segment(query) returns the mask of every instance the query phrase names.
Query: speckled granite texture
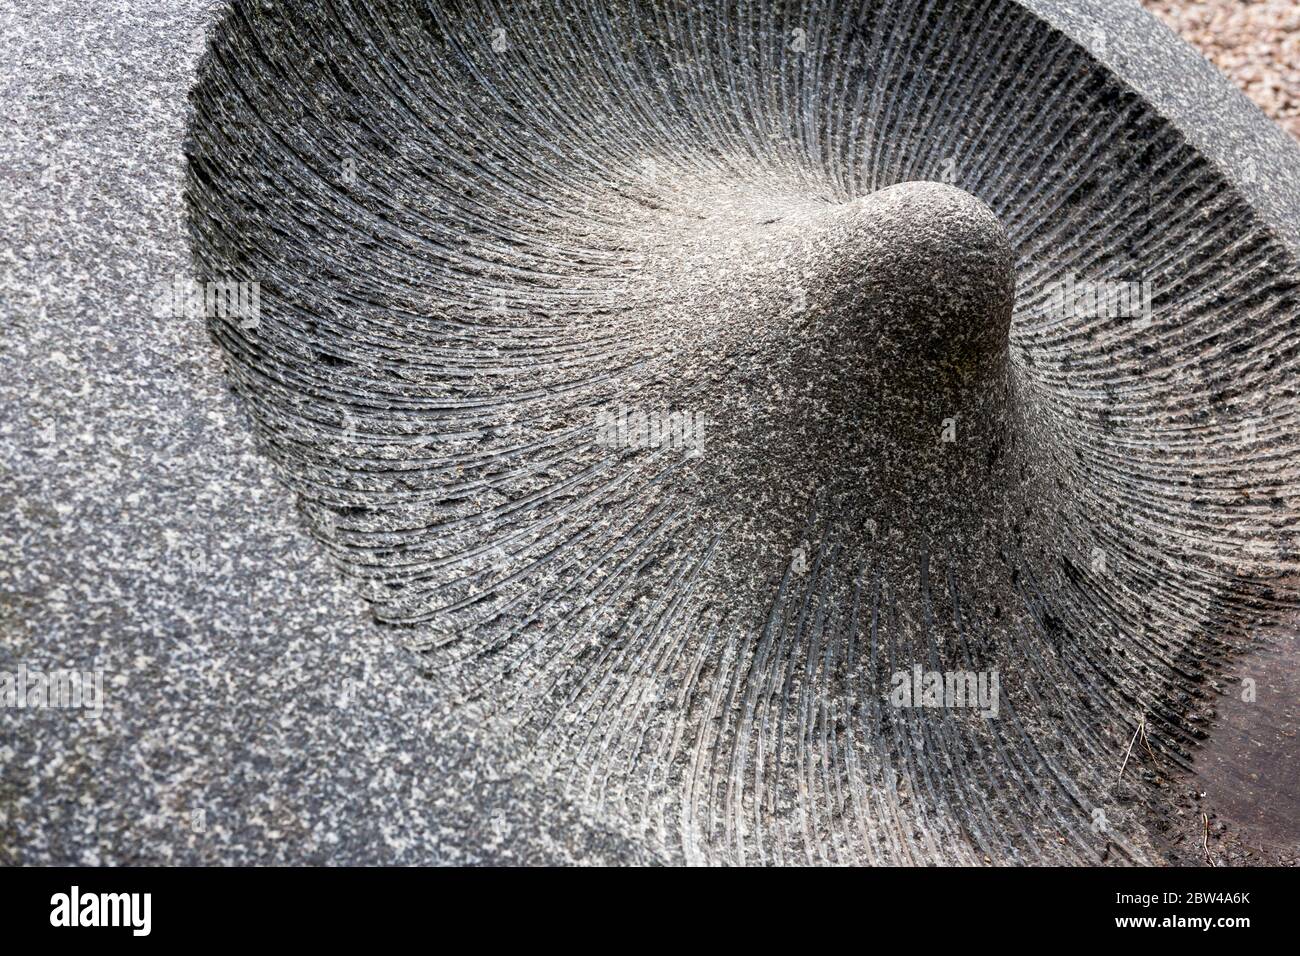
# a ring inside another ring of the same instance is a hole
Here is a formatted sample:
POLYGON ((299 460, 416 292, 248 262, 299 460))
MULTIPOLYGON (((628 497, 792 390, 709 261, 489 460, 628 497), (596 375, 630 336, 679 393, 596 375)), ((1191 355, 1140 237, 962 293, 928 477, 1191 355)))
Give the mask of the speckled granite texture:
POLYGON ((519 19, 506 4, 240 2, 201 71, 197 60, 220 4, 154 1, 115 8, 68 3, 5 13, 1 22, 4 343, 0 343, 0 671, 62 667, 103 673, 104 714, 0 709, 0 862, 44 862, 1196 862, 1249 860, 1242 838, 1219 829, 1202 857, 1195 756, 1234 670, 1294 605, 1296 263, 1300 151, 1173 36, 1127 2, 955 2, 923 19, 916 4, 772 8, 697 0, 663 16, 608 3, 592 15, 551 2, 519 19), (1003 719, 887 709, 880 682, 910 662, 1002 672, 1003 719), (661 463, 634 442, 586 442, 600 409, 630 395, 647 408, 685 397, 708 414, 707 453, 661 463), (1161 291, 1151 329, 1052 317, 1049 286, 1068 272, 1154 276, 1161 291), (189 272, 193 250, 201 276, 237 274, 264 283, 258 326, 156 317, 159 288, 189 272), (966 444, 938 444, 950 407, 966 444), (860 124, 841 87, 871 93, 860 124), (603 69, 615 49, 645 71, 603 69), (839 62, 881 64, 867 80, 839 62), (607 502, 604 472, 627 485, 607 502))
POLYGON ((75 712, 0 710, 0 862, 85 864, 335 862, 417 863, 627 861, 651 856, 588 819, 514 764, 510 751, 470 712, 451 713, 412 655, 376 626, 300 526, 289 493, 275 481, 220 373, 218 354, 201 322, 154 318, 151 300, 160 284, 189 269, 181 206, 185 101, 214 4, 175 2, 88 4, 72 1, 7 6, 0 18, 0 98, 5 129, 0 142, 0 270, 5 336, 0 355, 0 668, 103 668, 105 711, 99 720, 75 712))

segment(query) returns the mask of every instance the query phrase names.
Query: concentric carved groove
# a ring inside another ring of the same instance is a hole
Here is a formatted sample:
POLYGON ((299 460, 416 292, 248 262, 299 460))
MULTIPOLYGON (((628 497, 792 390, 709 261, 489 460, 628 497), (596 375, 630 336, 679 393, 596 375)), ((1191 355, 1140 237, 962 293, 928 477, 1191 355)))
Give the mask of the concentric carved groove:
POLYGON ((1297 489, 1297 298, 1293 255, 1179 133, 1080 48, 1014 2, 484 2, 298 0, 236 4, 216 34, 194 98, 189 194, 198 271, 262 283, 258 327, 211 326, 270 457, 299 495, 306 521, 386 623, 406 626, 452 694, 512 723, 557 778, 665 851, 697 862, 1049 862, 1160 858, 1170 780, 1188 768, 1212 705, 1205 682, 1295 601, 1297 489), (892 706, 892 675, 913 669, 998 673, 999 714, 892 706), (1053 299, 1063 280, 1150 282, 1149 317, 1066 314, 1053 299), (1149 742, 1118 772, 1140 720, 1149 742))

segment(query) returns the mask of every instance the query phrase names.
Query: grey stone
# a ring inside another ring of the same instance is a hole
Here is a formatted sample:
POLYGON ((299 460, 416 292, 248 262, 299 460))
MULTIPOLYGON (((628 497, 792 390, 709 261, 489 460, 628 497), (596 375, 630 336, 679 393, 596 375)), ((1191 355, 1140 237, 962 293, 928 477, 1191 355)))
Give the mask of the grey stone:
MULTIPOLYGON (((53 2, 4 15, 1 92, 13 134, 1 143, 8 347, 0 352, 0 491, 13 506, 0 534, 0 667, 102 669, 104 716, 0 708, 0 856, 15 862, 1201 862, 1189 797, 1215 682, 1233 679, 1296 611, 1296 300, 1300 151, 1182 43, 1131 4, 1088 2, 868 4, 856 18, 838 4, 540 4, 511 19, 497 5, 242 3, 224 8, 196 0, 155 0, 119 10, 53 2), (998 675, 997 716, 967 707, 896 706, 897 677, 927 672, 998 675), (255 316, 155 317, 170 282, 258 282, 255 316), (1151 282, 1150 315, 1057 314, 1064 281, 1089 283, 1151 282)), ((1211 851, 1234 863, 1247 852, 1227 832, 1211 851)))

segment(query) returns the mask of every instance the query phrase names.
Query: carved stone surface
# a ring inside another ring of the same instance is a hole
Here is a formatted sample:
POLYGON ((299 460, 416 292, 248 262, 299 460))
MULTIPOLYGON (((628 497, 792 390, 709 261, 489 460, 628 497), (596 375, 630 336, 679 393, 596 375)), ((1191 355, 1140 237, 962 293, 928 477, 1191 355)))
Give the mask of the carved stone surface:
MULTIPOLYGON (((118 381, 135 409, 191 407, 192 440, 126 438, 146 489, 167 487, 161 448, 176 447, 190 511, 175 539, 203 565, 196 579, 166 545, 167 508, 155 503, 157 528, 111 549, 129 597, 78 552, 120 673, 126 726, 166 715, 155 748, 167 765, 138 798, 115 785, 121 815, 163 792, 177 808, 210 807, 216 834, 146 839, 146 856, 275 859, 284 829, 301 833, 309 859, 648 859, 716 863, 1202 862, 1197 753, 1262 644, 1271 646, 1261 688, 1293 686, 1297 556, 1297 190, 1300 150, 1139 10, 1097 2, 534 3, 234 3, 212 35, 187 116, 184 212, 199 280, 258 284, 255 315, 208 317, 245 421, 209 429, 203 416, 228 407, 210 368, 180 377, 165 400, 146 384, 171 353, 135 336, 118 381), (210 718, 176 719, 167 673, 219 696, 210 718), (238 673, 291 676, 280 693, 214 691, 228 658, 238 673), (177 746, 216 724, 241 754, 179 760, 177 746), (353 762, 385 783, 366 796, 337 769, 353 762), (231 724, 247 693, 266 710, 265 723, 231 724), (158 677, 123 662, 154 653, 171 661, 158 677), (141 590, 140 564, 183 579, 141 590), (430 837, 441 814, 456 813, 462 837, 430 837), (316 544, 298 542, 283 484, 316 544), (265 813, 234 809, 246 791, 261 791, 265 813), (247 433, 261 452, 229 472, 247 433), (462 777, 494 779, 495 802, 462 777)), ((54 539, 31 528, 53 489, 24 452, 7 457, 25 502, 16 552, 47 570, 54 539)), ((179 195, 171 194, 169 230, 151 280, 179 271, 179 195)), ((149 176, 127 159, 111 177, 136 189, 127 219, 141 224, 149 176)), ((111 729, 107 772, 134 764, 142 745, 111 729)), ((123 500, 116 477, 72 496, 79 509, 123 500)), ((82 751, 48 727, 20 758, 82 751)), ((194 328, 177 325, 187 362, 212 358, 194 328)), ((1273 825, 1266 856, 1294 857, 1296 837, 1273 825)), ((1248 852, 1234 830, 1206 850, 1234 862, 1248 852)), ((15 595, 66 586, 10 571, 15 595)), ((39 780, 16 785, 26 807, 58 786, 39 780)), ((14 616, 31 628, 67 620, 47 608, 14 616)), ((113 420, 108 392, 91 403, 91 421, 113 420)), ((90 528, 132 529, 111 507, 90 528)), ((174 101, 188 73, 172 71, 160 98, 174 101)), ((52 320, 66 337, 86 302, 52 320)), ((19 812, 14 845, 42 826, 19 812)), ((130 138, 107 131, 117 155, 131 156, 130 138)), ((104 225, 73 236, 84 250, 104 225)))

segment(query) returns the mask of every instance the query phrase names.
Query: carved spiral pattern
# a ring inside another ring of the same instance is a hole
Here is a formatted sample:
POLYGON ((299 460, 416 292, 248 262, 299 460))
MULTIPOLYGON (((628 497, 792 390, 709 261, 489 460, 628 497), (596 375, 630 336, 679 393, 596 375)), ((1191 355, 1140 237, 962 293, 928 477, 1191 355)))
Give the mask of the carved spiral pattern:
POLYGON ((571 793, 673 857, 695 862, 1090 862, 1167 858, 1161 822, 1213 711, 1209 684, 1295 600, 1300 419, 1295 261, 1220 172, 1085 50, 1010 0, 762 2, 238 1, 216 32, 193 97, 189 197, 198 273, 261 283, 260 321, 210 323, 268 454, 298 494, 306 522, 386 623, 405 628, 452 700, 511 727, 571 793), (966 707, 901 706, 890 696, 917 671, 998 677, 997 717, 966 707), (1063 283, 1136 282, 1138 314, 1061 306, 1063 283), (1000 250, 1016 286, 1008 336, 997 312, 1000 250), (942 313, 930 339, 909 330, 942 313), (1140 722, 1146 734, 1117 774, 1140 722))

